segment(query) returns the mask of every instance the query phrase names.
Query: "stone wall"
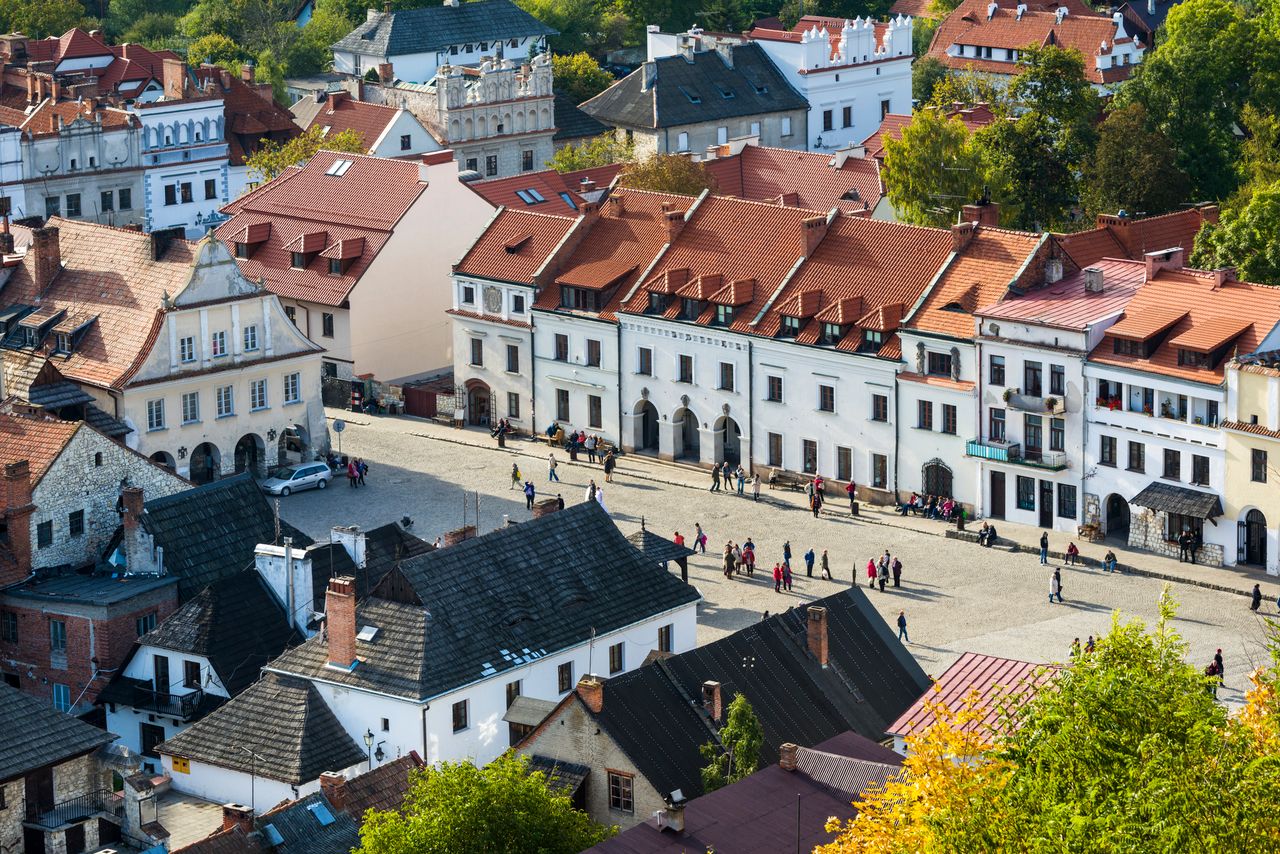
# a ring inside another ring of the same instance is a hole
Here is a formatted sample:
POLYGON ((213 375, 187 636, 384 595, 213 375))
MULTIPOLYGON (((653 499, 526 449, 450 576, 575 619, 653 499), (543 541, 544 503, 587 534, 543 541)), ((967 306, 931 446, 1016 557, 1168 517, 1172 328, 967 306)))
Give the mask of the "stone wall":
POLYGON ((7 807, 0 810, 0 852, 17 852, 22 850, 23 834, 22 818, 25 812, 25 790, 22 778, 0 784, 0 799, 7 807))
MULTIPOLYGON (((1167 516, 1166 512, 1136 508, 1131 516, 1128 538, 1128 545, 1133 548, 1140 548, 1162 556, 1177 559, 1180 553, 1178 543, 1166 540, 1165 535, 1167 516)), ((1224 558, 1224 551, 1221 545, 1206 542, 1196 552, 1196 562, 1201 565, 1219 567, 1223 566, 1224 558)))
MULTIPOLYGON (((109 772, 105 772, 90 754, 56 766, 53 770, 55 803, 61 803, 94 791, 110 789, 111 781, 109 772)), ((65 831, 56 831, 46 834, 46 854, 65 854, 67 848, 65 831)), ((99 827, 97 819, 83 822, 86 852, 99 850, 99 827)))

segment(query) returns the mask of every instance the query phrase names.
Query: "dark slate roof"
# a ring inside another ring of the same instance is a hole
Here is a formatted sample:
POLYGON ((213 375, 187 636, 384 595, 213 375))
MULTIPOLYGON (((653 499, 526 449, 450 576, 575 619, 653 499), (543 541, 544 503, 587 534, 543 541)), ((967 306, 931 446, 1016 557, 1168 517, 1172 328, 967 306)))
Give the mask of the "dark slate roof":
POLYGON ((575 100, 566 94, 558 92, 554 96, 554 120, 556 131, 553 135, 553 141, 558 142, 596 136, 608 131, 609 127, 596 120, 579 108, 575 100))
POLYGON ((333 50, 389 57, 438 51, 453 45, 503 39, 558 35, 557 31, 547 26, 508 0, 476 0, 451 7, 438 3, 420 8, 386 13, 376 13, 332 46, 333 50))
POLYGON ((1156 510, 1204 519, 1213 519, 1224 514, 1220 499, 1216 494, 1188 488, 1176 484, 1154 481, 1130 500, 1131 504, 1156 510))
POLYGON ((9 588, 4 592, 7 596, 38 599, 50 601, 100 605, 112 604, 134 598, 144 593, 170 586, 175 583, 175 579, 169 577, 139 576, 120 576, 110 573, 95 573, 91 574, 67 573, 56 575, 42 575, 32 579, 21 586, 9 588))
POLYGON ((588 641, 593 632, 603 634, 697 601, 698 591, 666 572, 627 542, 604 510, 595 502, 585 502, 558 512, 405 560, 395 575, 404 584, 396 585, 390 575, 378 591, 358 606, 358 624, 380 629, 372 641, 357 640, 358 667, 347 673, 326 668, 327 647, 320 635, 282 655, 271 668, 308 677, 322 672, 328 680, 413 699, 429 699, 474 681, 520 667, 528 661, 588 641), (417 602, 408 605, 382 598, 398 586, 414 591, 417 602))
POLYGON ((91 426, 108 436, 114 438, 118 438, 132 432, 132 428, 95 406, 90 405, 85 408, 85 421, 91 426))
POLYGON ((343 576, 356 578, 356 592, 359 599, 367 597, 374 586, 394 567, 406 559, 430 552, 434 549, 433 545, 404 530, 399 523, 392 522, 365 532, 365 567, 357 567, 341 543, 317 544, 307 550, 312 562, 314 601, 312 610, 323 613, 326 587, 330 578, 343 576))
POLYGON ((32 770, 80 756, 115 740, 115 736, 54 708, 46 701, 38 700, 4 684, 0 684, 0 762, 0 782, 20 777, 32 770))
POLYGON ((591 769, 586 766, 537 755, 529 757, 529 771, 543 773, 551 789, 568 797, 572 796, 590 775, 591 769))
POLYGON ((32 403, 48 409, 53 409, 93 402, 94 398, 82 390, 75 384, 69 381, 63 380, 57 382, 31 387, 28 394, 28 400, 32 403))
POLYGON ((306 797, 282 805, 261 816, 256 822, 258 836, 266 848, 276 852, 298 852, 302 854, 348 854, 360 844, 358 823, 345 812, 335 809, 322 793, 316 792, 306 797))
POLYGON ((301 635, 289 626, 282 606, 257 570, 247 570, 210 585, 182 606, 153 630, 138 640, 139 644, 207 657, 228 694, 233 698, 256 680, 263 666, 293 644, 301 641, 301 635))
POLYGON ((366 752, 354 743, 309 681, 269 673, 233 700, 157 748, 160 753, 178 756, 248 774, 252 773, 294 785, 310 782, 326 771, 345 769, 366 759, 366 752), (256 760, 246 750, 258 754, 256 760))
POLYGON ((580 109, 607 125, 629 128, 659 128, 703 123, 724 119, 808 108, 808 103, 790 84, 757 43, 733 46, 733 68, 727 66, 715 50, 693 53, 692 61, 679 54, 647 62, 605 91, 582 104, 580 109), (643 85, 647 76, 653 76, 652 85, 646 90, 643 85))
MULTIPOLYGON (((259 543, 275 543, 275 522, 272 505, 247 473, 146 502, 142 525, 154 536, 156 544, 164 548, 164 563, 169 574, 179 577, 179 600, 185 601, 216 581, 238 573, 253 565, 255 548, 259 543)), ((280 524, 281 536, 292 536, 294 547, 305 548, 313 543, 311 538, 282 520, 280 524)))
POLYGON ((368 810, 373 809, 381 811, 401 809, 410 785, 410 775, 413 770, 421 768, 425 765, 415 751, 409 754, 387 762, 369 771, 347 780, 344 786, 344 810, 359 823, 368 810))
POLYGON ((685 546, 677 545, 674 541, 666 539, 643 528, 627 537, 628 542, 640 549, 646 556, 655 561, 662 563, 690 556, 696 553, 691 549, 685 546))

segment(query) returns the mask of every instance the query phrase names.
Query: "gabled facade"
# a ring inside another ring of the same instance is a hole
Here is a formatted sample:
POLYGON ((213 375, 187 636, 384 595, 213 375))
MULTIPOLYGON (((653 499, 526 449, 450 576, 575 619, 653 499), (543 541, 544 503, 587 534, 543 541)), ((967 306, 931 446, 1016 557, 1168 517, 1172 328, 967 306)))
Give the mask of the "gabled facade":
POLYGON ((324 137, 350 130, 363 139, 365 154, 381 157, 409 157, 428 152, 440 150, 441 146, 415 116, 407 110, 353 99, 348 92, 318 92, 313 97, 301 99, 290 108, 299 126, 305 131, 317 127, 324 137))

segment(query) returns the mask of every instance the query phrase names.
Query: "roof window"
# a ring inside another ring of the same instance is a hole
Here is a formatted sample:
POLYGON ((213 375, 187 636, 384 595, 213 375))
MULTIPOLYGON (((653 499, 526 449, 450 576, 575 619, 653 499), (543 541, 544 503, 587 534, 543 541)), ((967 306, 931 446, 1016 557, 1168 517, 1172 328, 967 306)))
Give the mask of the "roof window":
POLYGON ((731 89, 721 84, 717 84, 717 88, 719 91, 722 98, 726 100, 735 98, 735 92, 731 89))
POLYGON ((353 163, 353 161, 345 159, 334 160, 334 163, 326 170, 325 174, 330 176, 339 177, 343 176, 349 169, 353 163))
POLYGON ((370 641, 374 640, 378 633, 379 629, 375 626, 363 626, 357 634, 357 639, 363 641, 370 641))
POLYGON ((701 100, 700 96, 682 86, 677 86, 678 90, 693 104, 700 104, 701 100))
POLYGON ((516 191, 518 197, 528 205, 534 205, 547 201, 535 188, 528 188, 516 191))
POLYGON ((323 827, 333 824, 335 820, 333 815, 324 803, 317 802, 308 806, 307 810, 311 812, 318 822, 323 827))
POLYGON ((577 206, 570 194, 562 191, 559 195, 566 205, 572 209, 577 211, 577 206))

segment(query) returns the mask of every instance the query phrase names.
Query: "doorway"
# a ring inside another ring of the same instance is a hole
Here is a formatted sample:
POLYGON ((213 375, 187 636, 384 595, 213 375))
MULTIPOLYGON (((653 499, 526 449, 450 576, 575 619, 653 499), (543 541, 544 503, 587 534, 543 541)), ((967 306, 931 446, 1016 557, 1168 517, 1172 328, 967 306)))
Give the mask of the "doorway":
POLYGON ((677 435, 680 441, 674 458, 696 462, 700 461, 699 421, 689 408, 680 408, 673 417, 673 421, 677 428, 677 435))
POLYGON ((1127 540, 1130 523, 1130 512, 1128 502, 1118 494, 1111 494, 1106 501, 1106 536, 1111 537, 1117 537, 1127 540))
POLYGON ((1051 529, 1053 525, 1053 503, 1054 489, 1052 481, 1039 480, 1039 524, 1041 528, 1051 529))
POLYGON ((492 395, 488 386, 478 382, 469 387, 467 393, 467 423, 474 426, 489 426, 492 414, 492 395))
POLYGON ((717 461, 722 463, 727 462, 735 466, 741 462, 740 447, 740 429, 735 420, 727 416, 722 416, 716 423, 716 436, 720 446, 720 452, 717 461))
POLYGON ((167 738, 163 727, 147 723, 140 723, 140 753, 144 756, 159 760, 159 756, 155 748, 167 738))
POLYGON ((656 453, 659 448, 658 413, 656 406, 648 400, 642 400, 636 406, 635 413, 638 417, 638 432, 636 446, 638 452, 656 453))
POLYGON ((924 465, 922 473, 923 492, 927 495, 935 495, 941 498, 952 497, 953 483, 953 473, 945 464, 936 460, 924 465))
POLYGON ((990 503, 989 516, 998 519, 1005 519, 1006 495, 1006 477, 1004 472, 992 470, 990 474, 990 503))
POLYGON ((190 462, 189 477, 195 484, 205 484, 217 480, 220 475, 220 450, 211 443, 205 442, 196 446, 191 455, 190 462))
POLYGON ((1267 562, 1267 528, 1265 516, 1262 512, 1256 509, 1251 509, 1246 515, 1244 520, 1240 524, 1240 532, 1242 536, 1240 553, 1242 562, 1253 565, 1265 567, 1267 562))

